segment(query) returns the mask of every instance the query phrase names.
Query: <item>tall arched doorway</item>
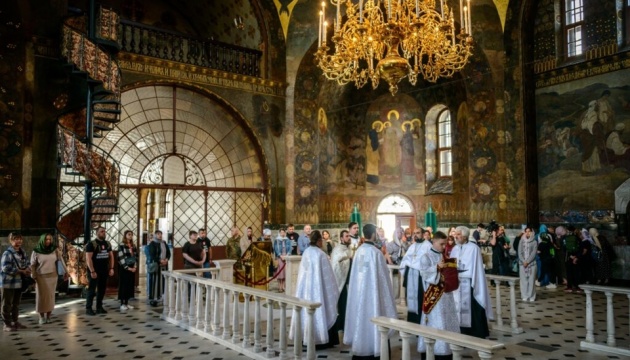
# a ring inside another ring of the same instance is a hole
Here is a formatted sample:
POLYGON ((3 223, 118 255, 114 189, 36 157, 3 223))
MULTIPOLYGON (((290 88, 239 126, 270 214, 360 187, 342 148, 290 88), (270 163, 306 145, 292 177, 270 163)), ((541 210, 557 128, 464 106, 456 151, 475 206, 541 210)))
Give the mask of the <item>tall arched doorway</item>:
POLYGON ((377 220, 377 226, 384 229, 386 237, 391 240, 395 231, 400 227, 405 231, 408 227, 412 232, 416 226, 416 215, 413 203, 409 198, 401 194, 390 194, 383 198, 380 202, 377 208, 377 212, 376 216, 377 220))
MULTIPOLYGON (((119 243, 124 230, 129 229, 146 237, 157 229, 167 232, 175 247, 181 247, 188 239, 188 231, 206 228, 213 245, 225 245, 233 224, 242 228, 251 225, 255 233, 261 233, 266 210, 267 172, 260 145, 240 114, 221 99, 179 86, 167 84, 141 86, 123 91, 121 121, 102 138, 95 140, 96 145, 109 153, 120 164, 119 212, 106 227, 111 243, 119 243)), ((77 184, 61 181, 62 198, 61 211, 77 202, 77 184)))

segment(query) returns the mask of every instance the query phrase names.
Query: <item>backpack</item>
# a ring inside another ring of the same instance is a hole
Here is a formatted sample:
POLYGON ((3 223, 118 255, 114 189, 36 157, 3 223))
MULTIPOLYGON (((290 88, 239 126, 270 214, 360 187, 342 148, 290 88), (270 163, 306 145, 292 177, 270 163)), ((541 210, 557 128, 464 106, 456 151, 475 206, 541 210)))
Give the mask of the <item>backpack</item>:
POLYGON ((565 247, 567 252, 570 253, 577 251, 579 247, 579 241, 578 239, 575 235, 571 234, 565 237, 564 242, 565 247))

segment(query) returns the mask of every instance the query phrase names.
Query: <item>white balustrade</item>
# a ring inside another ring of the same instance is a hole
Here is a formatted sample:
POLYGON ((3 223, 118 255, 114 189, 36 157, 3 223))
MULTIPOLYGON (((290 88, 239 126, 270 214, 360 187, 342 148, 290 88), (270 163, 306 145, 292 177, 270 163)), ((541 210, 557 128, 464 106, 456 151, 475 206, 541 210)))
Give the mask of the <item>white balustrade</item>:
POLYGON ((162 272, 167 282, 165 306, 170 307, 161 314, 163 319, 254 359, 269 359, 277 358, 276 353, 279 349, 280 359, 285 359, 291 356, 288 352, 287 336, 290 324, 287 318, 287 307, 298 310, 297 317, 297 326, 293 335, 294 352, 293 357, 300 360, 303 356, 302 349, 303 341, 307 346, 306 358, 310 360, 315 359, 314 312, 321 304, 306 301, 285 294, 266 291, 235 284, 221 280, 221 269, 205 269, 213 274, 211 279, 196 276, 194 273, 201 269, 162 272), (306 310, 307 338, 303 340, 301 327, 301 308, 306 310), (254 320, 251 324, 250 303, 254 303, 254 320), (268 310, 263 314, 261 308, 263 302, 268 310), (266 339, 263 339, 263 326, 266 326, 266 339), (274 304, 278 304, 280 311, 274 311, 274 304), (274 314, 277 318, 279 312, 279 324, 274 321, 274 314), (252 324, 254 333, 252 340, 251 328, 252 324), (218 295, 223 290, 223 297, 218 295), (275 340, 276 333, 279 339, 275 340), (262 350, 266 345, 266 351, 262 350))
MULTIPOLYGON (((489 340, 453 332, 446 331, 401 320, 382 317, 371 318, 371 321, 378 326, 381 336, 381 344, 387 344, 388 338, 388 331, 393 330, 398 331, 402 339, 402 360, 411 360, 411 355, 409 338, 415 336, 423 336, 427 346, 427 360, 434 360, 433 351, 435 341, 443 341, 450 344, 454 359, 461 359, 461 350, 466 349, 477 351, 479 357, 483 359, 491 359, 494 351, 498 349, 504 348, 504 344, 489 340)), ((387 345, 381 345, 381 359, 388 359, 387 349, 387 345)))
MULTIPOLYGON (((630 349, 616 346, 614 321, 615 317, 614 310, 614 295, 619 295, 624 296, 628 299, 630 304, 630 288, 621 288, 608 286, 590 285, 584 284, 579 287, 584 290, 586 301, 586 335, 585 340, 580 343, 580 348, 601 351, 623 356, 630 356, 630 349), (607 332, 606 343, 597 343, 594 334, 593 292, 603 293, 606 298, 606 308, 607 332)), ((630 305, 626 315, 630 315, 630 305)))
POLYGON ((295 295, 298 275, 301 260, 301 256, 297 255, 291 255, 289 256, 285 256, 285 294, 290 295, 295 295))
POLYGON ((486 274, 486 279, 488 280, 495 281, 496 285, 495 290, 495 299, 496 303, 495 308, 495 313, 496 323, 492 325, 492 329, 506 332, 510 332, 514 334, 518 334, 523 333, 523 329, 518 326, 517 316, 516 297, 515 286, 519 279, 518 277, 486 274), (510 310, 510 326, 503 325, 502 310, 502 302, 501 304, 502 297, 501 292, 502 288, 500 284, 503 282, 507 282, 510 288, 509 296, 510 310))

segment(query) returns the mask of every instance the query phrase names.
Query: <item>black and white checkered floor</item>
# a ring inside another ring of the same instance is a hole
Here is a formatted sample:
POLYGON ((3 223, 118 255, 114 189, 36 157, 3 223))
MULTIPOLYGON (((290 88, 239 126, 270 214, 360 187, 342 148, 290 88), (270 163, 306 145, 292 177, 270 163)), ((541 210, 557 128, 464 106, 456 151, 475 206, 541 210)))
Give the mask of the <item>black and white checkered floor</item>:
MULTIPOLYGON (((108 358, 125 359, 237 359, 246 357, 202 337, 190 333, 160 319, 161 308, 152 308, 146 304, 143 297, 139 294, 139 300, 129 302, 137 308, 121 313, 118 309, 118 303, 113 295, 106 298, 105 307, 109 310, 108 314, 89 317, 84 314, 84 299, 69 297, 59 297, 52 324, 38 325, 38 317, 34 312, 34 297, 23 298, 21 310, 21 322, 29 327, 17 332, 3 332, 0 336, 0 352, 2 359, 108 358)), ((518 301, 519 324, 526 332, 518 335, 493 331, 490 338, 506 344, 506 349, 497 352, 493 359, 620 359, 624 357, 594 351, 580 350, 579 343, 585 338, 585 295, 565 294, 562 290, 539 289, 536 303, 525 303, 518 301)), ((616 296, 614 300, 617 345, 627 348, 630 344, 627 297, 616 296)), ((599 343, 606 340, 606 308, 604 295, 594 295, 595 338, 599 343)), ((350 348, 344 345, 325 351, 317 351, 317 357, 331 359, 351 359, 350 348)), ((392 338, 392 359, 401 359, 401 341, 392 338)), ((505 324, 509 324, 509 305, 507 300, 503 304, 505 324)), ((463 358, 477 358, 476 354, 467 351, 463 358)), ((419 354, 412 350, 413 358, 420 358, 419 354)))

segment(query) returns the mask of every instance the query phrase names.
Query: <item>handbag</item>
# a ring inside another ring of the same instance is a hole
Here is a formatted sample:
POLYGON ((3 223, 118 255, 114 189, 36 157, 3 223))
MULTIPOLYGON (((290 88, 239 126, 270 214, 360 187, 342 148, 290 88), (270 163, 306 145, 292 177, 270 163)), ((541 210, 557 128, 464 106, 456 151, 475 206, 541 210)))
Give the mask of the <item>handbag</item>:
MULTIPOLYGON (((20 275, 21 277, 21 291, 22 293, 26 292, 30 290, 31 286, 35 284, 35 281, 31 276, 27 275, 20 275)), ((16 266, 19 270, 23 270, 26 268, 20 268, 20 267, 17 260, 14 255, 13 258, 13 262, 14 260, 16 266)))
POLYGON ((134 268, 136 265, 136 260, 135 256, 129 256, 124 259, 124 265, 129 268, 134 268))
POLYGON ((147 272, 150 273, 156 273, 158 270, 158 263, 156 262, 152 262, 148 264, 147 265, 147 272))
POLYGON ((63 276, 67 273, 66 272, 60 259, 56 260, 56 268, 58 276, 63 276))

